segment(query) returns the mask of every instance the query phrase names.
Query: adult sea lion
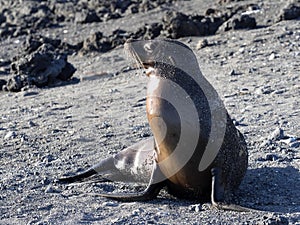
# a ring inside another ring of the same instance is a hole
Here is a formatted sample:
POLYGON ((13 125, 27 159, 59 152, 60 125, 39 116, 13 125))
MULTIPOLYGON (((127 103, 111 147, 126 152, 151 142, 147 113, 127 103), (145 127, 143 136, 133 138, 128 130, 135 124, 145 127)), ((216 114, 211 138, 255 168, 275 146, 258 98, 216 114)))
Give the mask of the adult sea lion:
POLYGON ((95 166, 80 174, 69 177, 61 178, 60 181, 69 182, 79 181, 97 173, 111 173, 106 178, 110 180, 148 180, 149 184, 144 192, 123 194, 99 193, 100 196, 126 201, 140 201, 150 200, 156 197, 162 188, 166 187, 169 193, 179 198, 186 198, 204 200, 211 199, 212 205, 218 208, 223 209, 247 211, 247 209, 239 206, 226 204, 225 201, 240 184, 246 172, 248 163, 248 156, 247 147, 243 136, 235 127, 216 91, 201 73, 196 57, 191 49, 179 41, 163 39, 165 40, 150 40, 146 41, 128 40, 125 44, 125 49, 141 68, 145 68, 148 79, 146 106, 147 116, 153 137, 128 148, 113 156, 101 161, 95 166))

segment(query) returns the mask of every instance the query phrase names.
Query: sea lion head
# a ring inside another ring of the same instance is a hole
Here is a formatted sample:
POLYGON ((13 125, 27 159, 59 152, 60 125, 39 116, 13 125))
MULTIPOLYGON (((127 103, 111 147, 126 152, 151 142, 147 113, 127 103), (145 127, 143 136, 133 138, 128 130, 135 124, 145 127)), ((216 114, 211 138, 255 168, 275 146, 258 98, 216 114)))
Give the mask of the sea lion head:
MULTIPOLYGON (((182 70, 191 75, 199 75, 199 71, 200 71, 196 57, 192 50, 187 46, 179 41, 167 39, 145 40, 138 40, 130 39, 126 41, 124 47, 125 51, 135 60, 138 66, 143 68, 148 69, 156 68, 163 65, 171 65, 182 70)), ((147 76, 152 73, 146 72, 147 76)))

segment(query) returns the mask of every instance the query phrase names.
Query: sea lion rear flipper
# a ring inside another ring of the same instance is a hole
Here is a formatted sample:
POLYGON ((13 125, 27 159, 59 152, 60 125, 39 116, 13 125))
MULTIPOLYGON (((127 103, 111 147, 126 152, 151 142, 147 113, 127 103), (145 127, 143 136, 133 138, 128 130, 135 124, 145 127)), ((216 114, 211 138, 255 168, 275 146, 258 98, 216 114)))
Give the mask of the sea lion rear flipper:
POLYGON ((112 181, 130 181, 141 180, 147 182, 149 181, 152 170, 153 159, 154 153, 154 141, 153 137, 146 139, 141 141, 131 146, 124 149, 115 155, 102 160, 98 163, 85 171, 76 175, 59 178, 58 182, 62 183, 66 183, 79 182, 96 174, 100 175, 100 179, 95 180, 99 182, 112 181), (101 176, 101 174, 104 175, 105 173, 105 177, 101 176))
POLYGON ((58 179, 58 182, 61 183, 71 183, 83 180, 83 179, 91 176, 97 173, 96 171, 90 168, 90 169, 87 170, 79 174, 72 176, 62 177, 58 179))
POLYGON ((154 167, 149 184, 147 187, 143 192, 135 194, 136 193, 114 194, 97 194, 97 196, 106 197, 112 199, 129 202, 132 201, 144 201, 151 200, 157 197, 157 196, 162 188, 166 186, 166 181, 161 179, 162 178, 162 174, 160 169, 157 164, 154 164, 154 167))
POLYGON ((114 156, 102 160, 97 164, 84 172, 74 176, 60 178, 59 182, 69 183, 72 182, 80 181, 91 176, 99 173, 112 172, 114 179, 110 180, 105 180, 105 178, 100 181, 110 181, 125 180, 132 177, 145 174, 147 178, 147 172, 140 173, 134 175, 130 173, 125 174, 121 172, 126 172, 126 168, 131 168, 131 171, 138 172, 141 166, 147 171, 146 167, 149 167, 148 181, 150 177, 149 185, 144 191, 140 193, 116 194, 105 194, 107 193, 99 194, 93 194, 91 195, 105 197, 122 201, 144 201, 154 199, 158 194, 161 189, 166 185, 165 178, 162 173, 160 169, 156 163, 154 163, 154 155, 151 153, 154 153, 154 138, 149 138, 123 150, 114 156))
POLYGON ((248 212, 253 211, 252 209, 244 207, 238 205, 230 204, 225 203, 224 188, 222 184, 222 176, 221 172, 222 172, 220 168, 213 168, 211 169, 212 179, 212 185, 211 198, 212 206, 218 209, 225 210, 237 211, 242 212, 248 212))
MULTIPOLYGON (((63 183, 71 183, 81 181, 86 178, 90 177, 100 172, 100 168, 103 171, 115 170, 114 159, 113 157, 109 157, 105 159, 100 161, 99 163, 83 172, 73 176, 63 177, 58 179, 58 182, 63 183)), ((104 182, 106 181, 110 181, 110 180, 103 177, 102 176, 100 181, 104 182)))

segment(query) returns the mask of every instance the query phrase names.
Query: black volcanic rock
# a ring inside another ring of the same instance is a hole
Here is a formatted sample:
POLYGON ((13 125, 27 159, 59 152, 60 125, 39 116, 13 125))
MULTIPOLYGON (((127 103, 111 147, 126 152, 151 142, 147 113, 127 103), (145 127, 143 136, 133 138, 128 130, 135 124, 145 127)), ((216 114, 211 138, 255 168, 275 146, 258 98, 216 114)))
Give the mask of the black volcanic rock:
POLYGON ((291 20, 296 19, 300 17, 300 3, 299 5, 292 3, 290 4, 288 4, 287 7, 285 7, 282 11, 282 12, 279 17, 279 20, 291 20))
POLYGON ((24 53, 16 57, 12 60, 11 67, 11 74, 6 82, 1 82, 2 90, 16 92, 20 91, 24 88, 32 86, 42 87, 47 86, 51 86, 62 81, 66 81, 70 79, 76 70, 74 66, 67 61, 67 55, 59 52, 55 46, 60 42, 56 40, 56 43, 54 40, 54 47, 51 43, 41 43, 37 40, 29 40, 24 48, 24 53))

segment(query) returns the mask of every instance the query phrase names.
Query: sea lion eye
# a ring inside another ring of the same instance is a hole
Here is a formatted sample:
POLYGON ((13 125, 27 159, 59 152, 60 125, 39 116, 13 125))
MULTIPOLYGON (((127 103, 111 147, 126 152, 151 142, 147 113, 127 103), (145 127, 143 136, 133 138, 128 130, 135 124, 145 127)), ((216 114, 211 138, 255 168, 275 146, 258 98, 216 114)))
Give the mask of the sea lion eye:
POLYGON ((153 52, 153 47, 151 43, 146 43, 144 46, 145 51, 151 53, 153 52))

